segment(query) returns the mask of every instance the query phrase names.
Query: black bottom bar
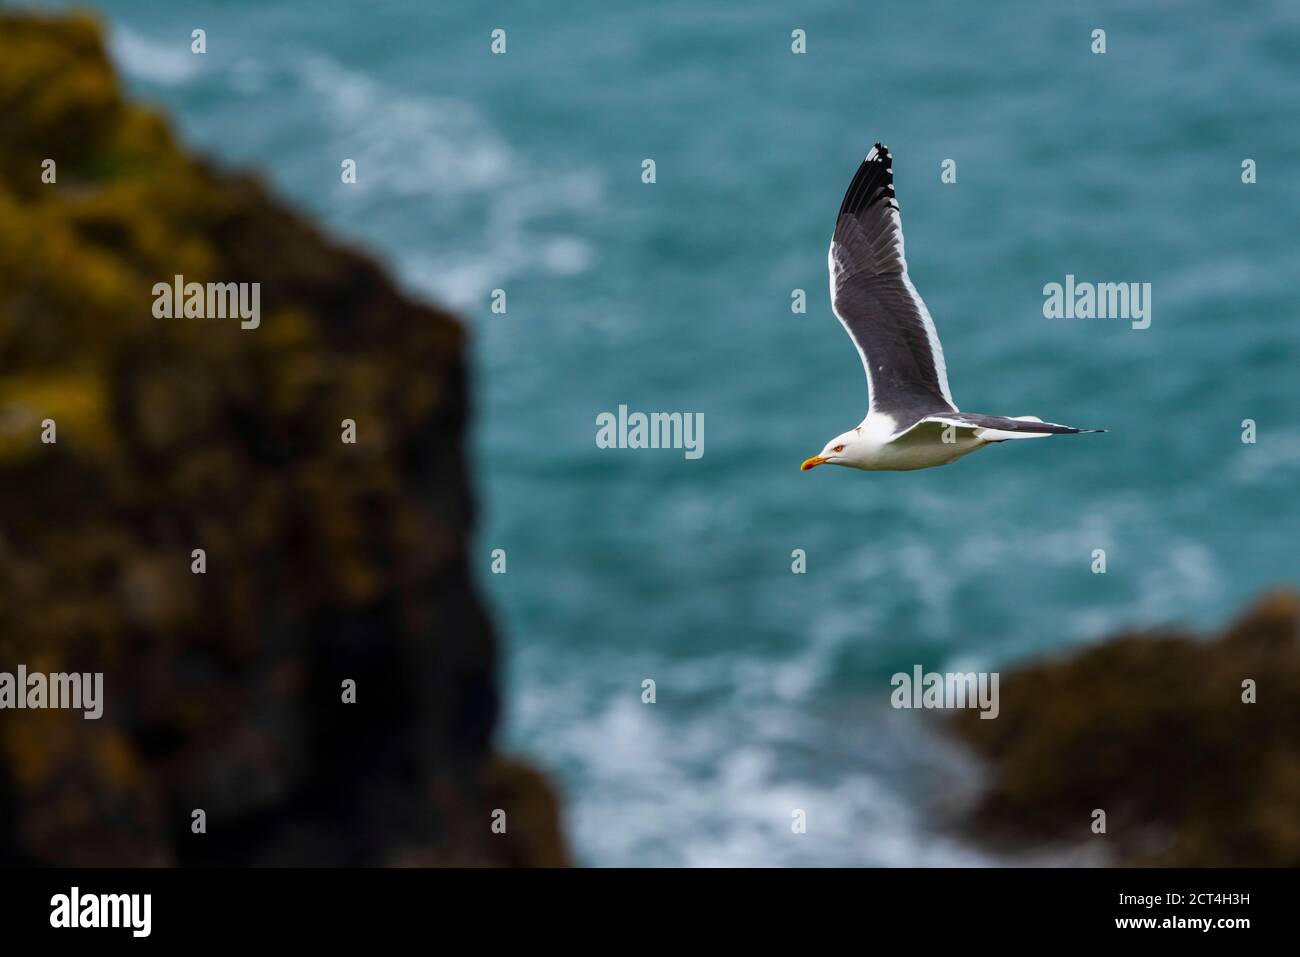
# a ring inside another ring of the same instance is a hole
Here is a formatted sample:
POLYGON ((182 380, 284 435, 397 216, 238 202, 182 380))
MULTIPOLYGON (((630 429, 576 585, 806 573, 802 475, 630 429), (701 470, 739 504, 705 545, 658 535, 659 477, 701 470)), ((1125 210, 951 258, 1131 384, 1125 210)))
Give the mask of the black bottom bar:
POLYGON ((601 870, 542 871, 456 870, 106 870, 9 870, 0 907, 6 942, 37 941, 41 943, 206 945, 284 943, 331 946, 415 938, 449 945, 456 928, 496 935, 525 934, 538 943, 611 924, 624 926, 633 939, 698 926, 759 938, 773 932, 846 930, 870 940, 897 938, 937 942, 958 931, 966 941, 1059 940, 1101 936, 1147 940, 1203 938, 1231 944, 1259 931, 1278 933, 1292 921, 1297 873, 1284 870, 701 870, 691 871, 601 870), (115 923, 118 927, 74 927, 70 924, 115 923), (146 938, 144 898, 118 895, 149 895, 146 938))

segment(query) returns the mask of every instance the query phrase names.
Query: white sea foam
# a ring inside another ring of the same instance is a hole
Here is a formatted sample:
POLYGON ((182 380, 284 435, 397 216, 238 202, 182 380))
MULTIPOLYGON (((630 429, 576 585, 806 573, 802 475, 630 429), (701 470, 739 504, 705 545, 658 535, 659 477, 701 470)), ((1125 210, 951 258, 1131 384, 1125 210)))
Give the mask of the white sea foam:
POLYGON ((404 281, 454 307, 481 307, 488 292, 520 274, 575 276, 589 269, 596 256, 588 241, 570 233, 552 233, 538 222, 554 215, 569 216, 598 207, 601 190, 599 180, 587 169, 559 170, 533 164, 502 137, 475 106, 450 96, 422 92, 418 97, 397 91, 315 54, 300 61, 300 82, 320 101, 328 125, 327 144, 336 153, 356 159, 359 173, 355 189, 374 206, 391 199, 412 205, 414 214, 427 216, 430 234, 418 249, 392 249, 404 281))
MULTIPOLYGON (((773 672, 817 672, 822 651, 799 651, 779 661, 718 656, 708 661, 659 662, 653 669, 659 680, 660 704, 642 704, 632 682, 627 691, 595 691, 589 676, 607 671, 595 662, 582 681, 565 679, 559 686, 533 681, 515 699, 515 727, 546 730, 523 746, 540 760, 558 768, 582 768, 565 799, 571 834, 584 863, 638 866, 742 866, 909 865, 964 866, 996 862, 992 857, 943 836, 928 825, 925 809, 896 789, 893 780, 920 765, 945 777, 944 793, 975 779, 969 762, 913 723, 897 722, 885 706, 861 710, 859 727, 818 715, 807 703, 814 690, 803 686, 798 701, 765 683, 785 681, 773 672), (794 833, 791 826, 795 808, 807 813, 807 833, 794 833), (824 751, 838 756, 827 764, 815 756, 824 751), (688 706, 676 698, 686 692, 694 699, 688 706), (805 765, 810 757, 819 765, 815 773, 805 765)), ((625 661, 609 660, 609 670, 638 672, 625 661)))
POLYGON ((450 97, 426 94, 416 98, 393 91, 365 75, 344 68, 323 56, 313 55, 299 60, 297 69, 301 82, 315 95, 328 122, 330 142, 351 147, 345 154, 356 158, 363 173, 355 184, 359 192, 378 191, 397 196, 418 197, 434 194, 443 197, 501 187, 508 180, 513 160, 509 147, 471 105, 450 97))
POLYGON ((130 77, 164 85, 178 85, 189 81, 200 73, 202 56, 191 53, 187 36, 170 43, 150 38, 118 22, 114 23, 109 40, 111 53, 116 64, 130 77))
POLYGON ((1300 466, 1300 432, 1294 429, 1270 429, 1253 444, 1242 443, 1230 458, 1229 475, 1234 482, 1247 485, 1262 484, 1287 471, 1296 471, 1300 466))
MULTIPOLYGON (((552 218, 569 219, 600 207, 601 181, 590 169, 555 167, 533 161, 506 140, 476 106, 451 94, 402 91, 315 52, 282 51, 266 66, 266 59, 250 55, 222 73, 205 74, 243 97, 264 95, 273 83, 283 101, 309 105, 303 121, 323 127, 309 131, 314 154, 353 158, 359 171, 346 208, 349 216, 334 224, 347 231, 375 223, 375 215, 400 206, 410 222, 425 222, 428 228, 418 244, 378 241, 409 287, 465 312, 484 307, 488 293, 521 276, 575 277, 589 271, 597 260, 595 246, 572 229, 550 224, 552 218)), ((119 23, 113 27, 112 50, 119 67, 132 79, 178 87, 201 75, 204 57, 191 54, 187 40, 165 43, 119 23)), ((290 175, 297 164, 291 154, 263 158, 273 175, 290 175)))

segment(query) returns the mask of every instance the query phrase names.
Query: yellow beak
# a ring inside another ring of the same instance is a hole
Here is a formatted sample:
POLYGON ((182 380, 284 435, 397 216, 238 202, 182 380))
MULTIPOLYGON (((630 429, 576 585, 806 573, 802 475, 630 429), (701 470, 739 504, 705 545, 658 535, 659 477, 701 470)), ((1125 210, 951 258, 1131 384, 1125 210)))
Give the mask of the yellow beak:
POLYGON ((828 461, 828 459, 819 455, 807 459, 802 463, 801 468, 802 471, 807 471, 815 467, 828 461))

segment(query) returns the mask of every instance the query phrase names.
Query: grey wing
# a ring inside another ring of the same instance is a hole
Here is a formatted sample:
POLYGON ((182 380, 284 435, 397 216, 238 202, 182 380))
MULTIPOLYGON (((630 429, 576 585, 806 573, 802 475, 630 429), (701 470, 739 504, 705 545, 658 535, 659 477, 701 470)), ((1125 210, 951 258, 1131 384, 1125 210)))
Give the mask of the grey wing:
POLYGON ((941 344, 928 311, 907 274, 902 227, 894 191, 891 155, 886 147, 877 143, 861 164, 846 193, 837 220, 828 256, 832 307, 860 353, 868 381, 871 411, 892 417, 901 431, 927 415, 957 410, 950 395, 941 344))
POLYGON ((1001 432, 1020 433, 1037 435, 1068 434, 1105 432, 1105 429, 1085 429, 1047 422, 1035 417, 1010 417, 969 413, 953 412, 934 415, 927 417, 932 421, 951 424, 966 428, 995 430, 1001 432))

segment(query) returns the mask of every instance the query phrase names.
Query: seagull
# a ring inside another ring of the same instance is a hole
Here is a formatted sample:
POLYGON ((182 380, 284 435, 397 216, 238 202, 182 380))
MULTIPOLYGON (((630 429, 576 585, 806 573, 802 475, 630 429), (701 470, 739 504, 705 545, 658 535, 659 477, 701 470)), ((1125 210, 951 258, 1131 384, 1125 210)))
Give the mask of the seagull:
POLYGON ((860 425, 830 440, 821 453, 802 462, 804 472, 825 463, 867 470, 913 470, 944 465, 990 444, 1011 440, 1106 430, 1076 428, 1042 421, 1034 416, 1007 417, 959 412, 950 394, 943 352, 933 320, 908 276, 901 223, 893 182, 892 157, 887 147, 877 142, 865 158, 849 186, 839 212, 828 255, 832 308, 856 347, 866 372, 870 408, 860 425))

